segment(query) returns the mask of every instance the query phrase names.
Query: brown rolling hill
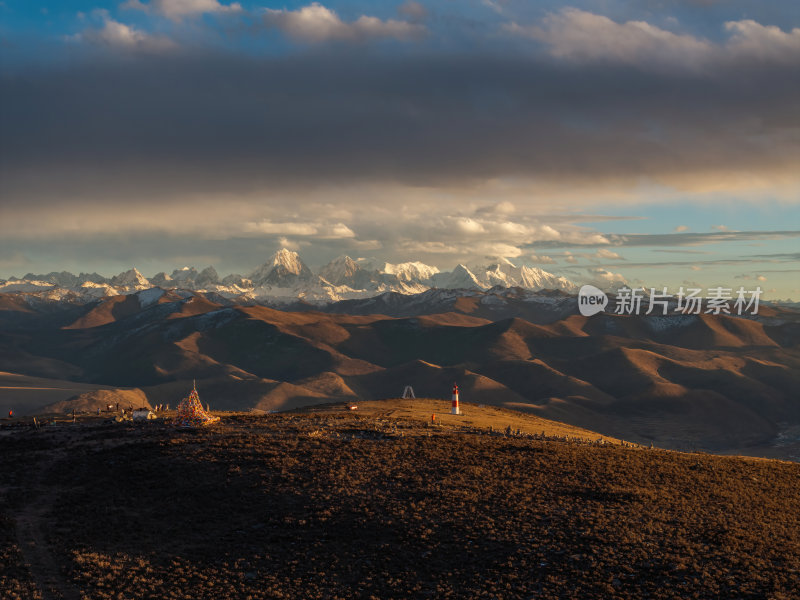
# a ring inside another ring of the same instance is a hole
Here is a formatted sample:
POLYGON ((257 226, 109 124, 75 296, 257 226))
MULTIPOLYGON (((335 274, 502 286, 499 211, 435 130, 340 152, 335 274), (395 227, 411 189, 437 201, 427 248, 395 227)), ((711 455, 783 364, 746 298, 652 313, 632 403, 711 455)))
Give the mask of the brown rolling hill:
POLYGON ((763 318, 743 318, 720 315, 632 316, 563 314, 570 299, 557 296, 550 304, 528 302, 514 314, 512 301, 499 310, 479 294, 430 304, 426 315, 419 297, 408 297, 404 315, 346 314, 348 305, 355 313, 385 301, 336 304, 324 311, 288 311, 260 306, 229 306, 201 294, 168 292, 145 301, 136 295, 104 300, 60 316, 55 308, 32 309, 6 297, 0 304, 0 320, 14 325, 0 333, 0 369, 32 376, 56 377, 100 386, 142 388, 151 403, 176 403, 196 378, 205 402, 229 410, 276 410, 334 400, 377 399, 400 395, 405 385, 412 385, 419 396, 447 397, 453 382, 459 382, 464 399, 480 404, 513 408, 621 438, 670 447, 758 453, 784 441, 800 422, 800 314, 785 308, 767 308, 763 318))
MULTIPOLYGON (((184 310, 187 305, 202 304, 207 304, 204 298, 198 297, 193 299, 192 303, 180 302, 182 297, 173 290, 166 291, 155 288, 147 291, 155 298, 154 302, 147 302, 141 294, 136 294, 106 297, 90 308, 71 324, 64 327, 68 329, 86 329, 104 325, 139 314, 144 310, 151 307, 153 303, 158 304, 165 304, 172 308, 184 310)), ((195 311, 191 314, 198 314, 202 311, 195 311)))
POLYGON ((127 296, 116 296, 106 299, 93 308, 74 322, 66 327, 68 329, 83 329, 101 326, 131 316, 140 312, 141 308, 140 302, 136 295, 131 295, 127 296))
POLYGON ((73 410, 77 413, 93 413, 99 410, 106 411, 109 405, 113 405, 115 410, 117 405, 122 409, 153 408, 142 390, 136 389, 99 389, 82 393, 67 399, 44 406, 38 411, 43 414, 60 413, 69 413, 73 410))

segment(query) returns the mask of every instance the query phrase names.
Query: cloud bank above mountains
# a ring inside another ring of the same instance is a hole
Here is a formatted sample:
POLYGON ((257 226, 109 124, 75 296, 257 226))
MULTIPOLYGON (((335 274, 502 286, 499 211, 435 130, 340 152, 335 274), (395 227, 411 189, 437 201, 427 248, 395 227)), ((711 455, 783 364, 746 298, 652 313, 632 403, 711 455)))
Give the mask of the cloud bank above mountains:
MULTIPOLYGON (((81 13, 71 1, 60 4, 62 31, 51 31, 41 17, 29 15, 37 35, 15 33, 13 24, 0 33, 9 52, 0 72, 0 93, 4 106, 0 147, 3 253, 44 262, 45 243, 69 253, 94 254, 114 240, 110 254, 149 246, 169 255, 218 254, 225 240, 231 243, 223 262, 283 245, 304 249, 318 264, 343 251, 368 253, 390 260, 441 258, 448 266, 486 256, 557 259, 549 248, 643 245, 640 238, 582 221, 584 215, 644 217, 670 203, 757 206, 765 200, 783 208, 754 228, 756 237, 800 229, 789 217, 800 198, 800 118, 796 109, 800 98, 800 15, 797 10, 739 3, 670 2, 658 13, 645 2, 545 2, 535 8, 510 2, 465 4, 404 2, 393 5, 294 2, 284 6, 212 0, 98 1, 93 11, 81 13)), ((708 230, 690 211, 665 230, 633 232, 671 246, 688 238, 668 237, 678 225, 699 233, 708 230)), ((12 1, 3 10, 25 10, 12 1)))

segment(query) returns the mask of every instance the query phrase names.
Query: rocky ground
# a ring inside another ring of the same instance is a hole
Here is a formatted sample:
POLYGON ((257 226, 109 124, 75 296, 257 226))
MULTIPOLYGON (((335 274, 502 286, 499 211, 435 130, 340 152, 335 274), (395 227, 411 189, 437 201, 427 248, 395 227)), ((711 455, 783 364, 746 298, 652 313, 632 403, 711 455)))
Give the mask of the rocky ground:
POLYGON ((653 450, 565 435, 540 435, 515 426, 509 436, 499 424, 447 422, 434 426, 408 415, 339 406, 310 412, 262 415, 227 414, 220 424, 201 431, 177 431, 161 420, 139 424, 91 421, 0 430, 3 476, 0 485, 0 598, 168 598, 173 599, 290 598, 793 598, 800 587, 800 464, 653 450))

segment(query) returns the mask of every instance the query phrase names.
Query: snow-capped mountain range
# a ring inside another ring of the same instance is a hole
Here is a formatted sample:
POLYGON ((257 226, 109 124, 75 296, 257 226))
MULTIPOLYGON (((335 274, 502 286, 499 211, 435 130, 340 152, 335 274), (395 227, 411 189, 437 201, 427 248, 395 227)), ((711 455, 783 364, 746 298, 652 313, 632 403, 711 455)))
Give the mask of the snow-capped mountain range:
POLYGON ((0 280, 0 292, 25 292, 51 299, 70 297, 76 300, 91 300, 113 295, 127 294, 155 287, 166 289, 183 289, 215 293, 232 300, 276 304, 293 302, 299 300, 315 304, 323 304, 349 299, 367 298, 387 292, 417 294, 433 288, 450 289, 486 290, 496 286, 521 288, 533 290, 551 289, 574 293, 578 287, 567 279, 534 267, 518 266, 503 258, 490 265, 471 268, 460 264, 450 272, 441 272, 438 268, 417 261, 396 264, 384 263, 377 267, 367 262, 342 256, 322 267, 316 274, 303 262, 298 253, 283 248, 248 275, 231 274, 221 278, 212 266, 199 271, 193 267, 178 268, 170 274, 161 272, 148 279, 134 268, 109 278, 93 273, 53 272, 45 275, 27 274, 23 277, 0 280))

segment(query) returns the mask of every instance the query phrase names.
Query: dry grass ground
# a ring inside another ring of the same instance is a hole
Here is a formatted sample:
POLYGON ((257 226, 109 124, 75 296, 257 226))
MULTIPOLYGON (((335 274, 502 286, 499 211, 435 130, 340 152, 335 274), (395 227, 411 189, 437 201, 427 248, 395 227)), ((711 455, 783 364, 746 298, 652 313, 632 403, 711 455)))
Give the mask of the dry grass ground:
POLYGON ((460 402, 461 415, 451 415, 451 402, 446 400, 425 398, 417 399, 400 399, 365 401, 310 406, 295 412, 303 414, 328 414, 339 413, 349 405, 356 405, 357 415, 378 420, 387 420, 416 425, 435 424, 443 428, 456 431, 493 428, 498 433, 510 427, 515 431, 527 434, 579 439, 585 441, 595 441, 601 438, 609 443, 620 443, 619 439, 602 436, 598 433, 563 423, 543 418, 530 414, 504 408, 460 402))
POLYGON ((357 411, 328 408, 306 413, 266 415, 224 414, 221 424, 201 431, 178 432, 164 423, 64 425, 0 436, 4 468, 0 521, 0 598, 34 598, 36 586, 48 586, 47 597, 106 599, 351 598, 795 598, 800 585, 800 465, 792 463, 487 434, 476 422, 429 427, 399 402, 394 409, 361 403, 357 411))

